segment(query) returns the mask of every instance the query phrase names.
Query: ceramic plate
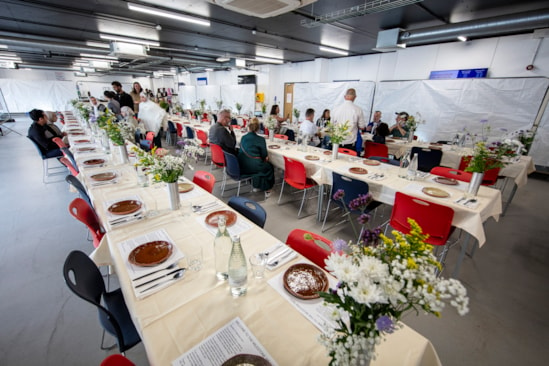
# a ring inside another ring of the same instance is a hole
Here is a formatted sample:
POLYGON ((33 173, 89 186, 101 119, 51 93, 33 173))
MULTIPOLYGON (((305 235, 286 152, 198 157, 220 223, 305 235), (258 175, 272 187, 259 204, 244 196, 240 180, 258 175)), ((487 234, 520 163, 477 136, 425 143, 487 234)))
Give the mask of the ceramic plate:
POLYGON ((80 152, 88 152, 95 151, 95 148, 93 147, 81 147, 83 148, 78 148, 77 151, 80 152))
POLYGON ((354 174, 366 174, 369 172, 365 169, 360 167, 351 167, 350 169, 349 167, 349 172, 350 172, 354 174))
POLYGON ((271 149, 278 149, 281 147, 278 145, 269 145, 268 147, 271 149))
POLYGON ((194 189, 194 185, 191 183, 179 183, 178 185, 179 193, 185 193, 190 191, 194 189))
POLYGON ((391 139, 386 139, 386 142, 395 142, 395 140, 391 139))
POLYGON ((81 132, 69 132, 69 135, 76 136, 85 135, 85 133, 81 132))
POLYGON ((103 159, 90 159, 83 162, 83 164, 87 166, 91 166, 100 165, 105 163, 105 160, 103 159))
POLYGON ((442 177, 439 176, 434 178, 434 181, 441 184, 450 185, 458 185, 458 181, 457 180, 452 178, 442 177))
POLYGON ((90 176, 91 179, 95 181, 106 181, 113 180, 117 176, 115 172, 105 172, 103 173, 95 174, 90 176))
POLYGON ((148 267, 157 265, 164 262, 169 258, 172 253, 173 247, 171 243, 164 241, 153 241, 141 245, 133 249, 130 253, 128 258, 129 262, 135 265, 140 266, 148 267))
POLYGON ((380 165, 381 163, 379 161, 375 160, 368 159, 364 159, 363 162, 365 165, 376 166, 380 165))
POLYGON ((424 187, 422 190, 422 192, 430 196, 440 198, 445 198, 450 196, 451 195, 447 192, 441 189, 434 187, 424 187))
POLYGON ((222 366, 272 366, 270 362, 264 358, 260 356, 248 354, 239 354, 232 357, 223 363, 222 366))
POLYGON ((433 145, 431 145, 430 144, 429 149, 434 150, 442 150, 442 147, 433 145))
POLYGON ((320 159, 318 156, 314 155, 308 155, 304 157, 306 158, 304 159, 312 161, 316 161, 320 159))
POLYGON ((296 297, 302 299, 312 299, 319 298, 318 292, 325 292, 328 288, 328 279, 325 273, 319 268, 313 265, 304 263, 298 263, 288 268, 284 274, 283 279, 284 288, 291 294, 296 297))
POLYGON ((332 155, 332 151, 324 151, 323 154, 326 155, 332 155))
POLYGON ((228 210, 219 210, 221 211, 216 211, 211 213, 206 216, 205 220, 206 224, 210 226, 217 227, 218 223, 218 218, 221 216, 225 216, 226 220, 226 226, 228 227, 233 225, 237 220, 237 216, 235 212, 228 210))
POLYGON ((81 139, 79 140, 75 140, 74 142, 78 144, 89 143, 92 141, 85 139, 81 139))
POLYGON ((134 200, 126 200, 118 202, 117 202, 111 205, 108 209, 108 210, 111 214, 118 215, 125 215, 133 213, 137 211, 142 208, 142 204, 140 201, 134 200))

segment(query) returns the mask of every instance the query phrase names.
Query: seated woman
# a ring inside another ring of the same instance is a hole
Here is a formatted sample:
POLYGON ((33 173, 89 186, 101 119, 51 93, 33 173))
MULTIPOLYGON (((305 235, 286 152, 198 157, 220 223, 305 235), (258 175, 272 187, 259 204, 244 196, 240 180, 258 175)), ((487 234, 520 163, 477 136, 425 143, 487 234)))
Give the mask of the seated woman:
POLYGON ((259 122, 257 118, 253 118, 248 124, 249 132, 242 137, 238 157, 240 167, 242 175, 252 175, 252 184, 255 189, 265 190, 265 197, 269 198, 275 180, 274 173, 274 167, 268 160, 268 154, 265 139, 257 134, 259 127, 259 122))
POLYGON ((276 120, 277 124, 275 128, 275 134, 282 134, 287 135, 289 140, 291 141, 295 141, 295 135, 294 131, 285 127, 282 127, 282 123, 288 121, 289 117, 289 116, 285 118, 281 117, 279 117, 280 110, 279 106, 275 104, 276 105, 273 105, 270 112, 270 116, 276 120))
POLYGON ((393 137, 403 138, 408 137, 409 133, 407 125, 406 126, 409 115, 407 112, 399 112, 401 113, 397 113, 396 119, 396 123, 392 126, 390 128, 390 133, 391 133, 393 137))
POLYGON ((387 124, 383 122, 382 121, 376 129, 373 137, 373 141, 377 143, 385 144, 386 142, 386 138, 390 133, 389 128, 387 124))
POLYGON ((68 137, 66 132, 62 132, 61 130, 55 123, 57 120, 57 116, 56 112, 50 111, 46 111, 44 112, 46 115, 47 119, 47 123, 46 127, 49 131, 46 131, 46 137, 51 138, 57 137, 61 138, 64 143, 68 146, 69 146, 69 144, 68 137))

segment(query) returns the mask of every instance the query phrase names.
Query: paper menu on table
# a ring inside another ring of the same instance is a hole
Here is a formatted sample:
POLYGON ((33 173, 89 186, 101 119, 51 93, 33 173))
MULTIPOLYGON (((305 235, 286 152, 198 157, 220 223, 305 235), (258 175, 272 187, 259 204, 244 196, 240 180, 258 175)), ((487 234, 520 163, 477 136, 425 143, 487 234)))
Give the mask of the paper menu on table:
POLYGON ((172 366, 219 366, 232 357, 238 354, 251 354, 260 356, 268 360, 274 366, 278 365, 277 364, 241 319, 237 317, 221 328, 202 342, 172 362, 172 366))

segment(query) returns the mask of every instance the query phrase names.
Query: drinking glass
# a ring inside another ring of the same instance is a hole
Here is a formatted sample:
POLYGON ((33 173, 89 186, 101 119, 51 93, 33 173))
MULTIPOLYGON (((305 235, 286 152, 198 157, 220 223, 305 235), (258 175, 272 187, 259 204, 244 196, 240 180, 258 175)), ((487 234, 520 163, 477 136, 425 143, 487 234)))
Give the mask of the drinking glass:
POLYGON ((264 274, 266 266, 267 258, 266 256, 259 253, 255 253, 257 254, 254 254, 249 257, 249 261, 251 265, 252 273, 255 278, 260 279, 264 277, 264 274))

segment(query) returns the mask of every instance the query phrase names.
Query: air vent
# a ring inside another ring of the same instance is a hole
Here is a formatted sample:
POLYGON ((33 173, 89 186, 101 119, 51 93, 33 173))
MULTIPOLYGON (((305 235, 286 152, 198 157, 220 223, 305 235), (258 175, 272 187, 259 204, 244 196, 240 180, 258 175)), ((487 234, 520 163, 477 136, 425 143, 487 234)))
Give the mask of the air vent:
POLYGON ((247 15, 262 18, 272 17, 289 12, 302 6, 318 1, 316 0, 305 0, 301 1, 295 0, 210 0, 211 2, 229 10, 247 15))
POLYGON ((119 42, 114 42, 114 41, 110 43, 110 51, 111 49, 110 55, 120 58, 139 59, 144 59, 148 57, 145 46, 143 45, 134 44, 119 42))

